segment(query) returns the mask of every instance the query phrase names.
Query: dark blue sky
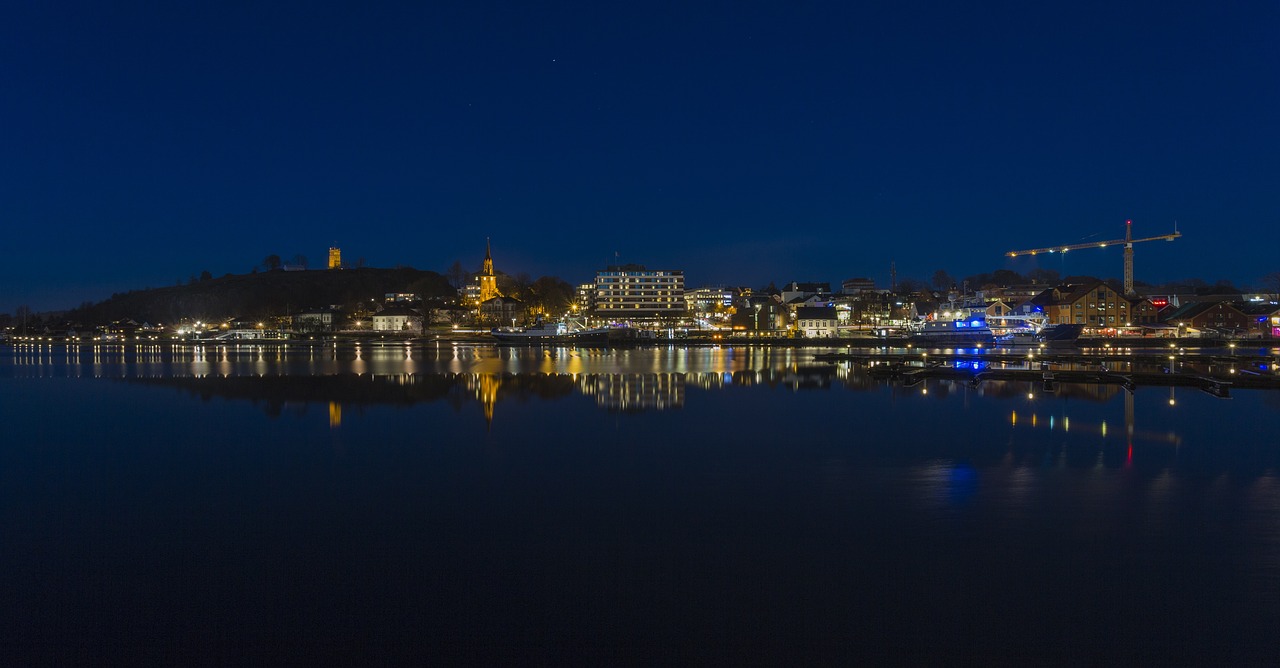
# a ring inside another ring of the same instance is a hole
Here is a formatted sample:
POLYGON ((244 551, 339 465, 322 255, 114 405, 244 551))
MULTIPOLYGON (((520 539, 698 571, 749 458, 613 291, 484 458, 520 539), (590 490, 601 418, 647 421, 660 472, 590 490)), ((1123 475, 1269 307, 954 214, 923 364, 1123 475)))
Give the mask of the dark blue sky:
MULTIPOLYGON (((872 277, 887 285, 891 259, 902 277, 926 278, 940 267, 957 276, 1001 268, 1030 269, 1034 260, 1005 260, 1007 250, 1121 236, 1128 217, 1142 237, 1180 227, 1184 239, 1137 246, 1137 278, 1153 282, 1194 276, 1251 283, 1280 267, 1280 2, 1041 3, 670 3, 414 3, 327 7, 328 3, 8 3, 0 20, 0 214, 4 218, 0 313, 27 303, 39 309, 64 308, 126 289, 169 285, 207 269, 215 275, 246 272, 268 254, 303 255, 319 266, 330 243, 373 266, 406 265, 443 272, 455 259, 476 266, 491 235, 498 269, 584 281, 612 258, 685 271, 690 285, 872 277)), ((1082 251, 1044 265, 1064 272, 1120 275, 1120 249, 1082 251)))

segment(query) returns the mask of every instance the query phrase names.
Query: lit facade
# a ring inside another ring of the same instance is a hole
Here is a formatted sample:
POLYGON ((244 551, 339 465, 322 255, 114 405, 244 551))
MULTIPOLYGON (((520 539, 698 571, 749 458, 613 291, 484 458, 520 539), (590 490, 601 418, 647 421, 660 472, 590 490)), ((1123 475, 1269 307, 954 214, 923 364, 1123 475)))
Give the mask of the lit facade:
POLYGON ((1141 297, 1126 297, 1123 292, 1101 281, 1096 281, 1085 284, 1062 286, 1046 290, 1030 302, 1042 308, 1049 324, 1081 324, 1088 327, 1111 328, 1156 323, 1158 310, 1149 299, 1141 297))
POLYGON ((527 315, 526 305, 516 298, 498 296, 482 302, 479 308, 482 322, 501 326, 514 325, 525 320, 527 315))
POLYGON ((585 283, 579 285, 576 291, 574 304, 578 312, 587 313, 595 306, 596 287, 594 283, 585 283))
POLYGON ((724 287, 704 287, 684 292, 684 297, 687 309, 700 316, 723 313, 733 305, 735 294, 732 289, 724 287))
POLYGON ((807 338, 832 338, 837 335, 838 319, 836 308, 828 306, 807 306, 796 309, 796 328, 807 338))
POLYGON ((416 332, 422 329, 422 315, 415 310, 401 306, 392 306, 374 314, 372 320, 374 331, 400 332, 409 331, 416 332))
POLYGON ((656 318, 679 316, 685 314, 684 279, 683 271, 674 270, 648 270, 641 266, 630 265, 623 267, 613 267, 597 273, 595 284, 595 314, 600 317, 618 319, 656 318))
POLYGON ((330 247, 328 253, 328 269, 337 269, 341 268, 341 250, 337 247, 330 247))
POLYGON ((481 270, 475 281, 477 288, 474 299, 477 306, 501 295, 497 287, 496 276, 489 242, 486 238, 486 253, 481 270))

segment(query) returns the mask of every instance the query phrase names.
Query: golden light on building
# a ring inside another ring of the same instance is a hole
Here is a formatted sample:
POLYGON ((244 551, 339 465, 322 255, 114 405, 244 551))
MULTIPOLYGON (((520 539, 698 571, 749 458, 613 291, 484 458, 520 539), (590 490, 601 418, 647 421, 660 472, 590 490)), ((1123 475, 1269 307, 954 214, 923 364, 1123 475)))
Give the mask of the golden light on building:
POLYGON ((480 273, 476 278, 476 282, 478 285, 478 293, 476 301, 476 305, 482 304, 490 299, 497 297, 502 296, 497 287, 497 279, 491 254, 489 239, 486 239, 486 253, 480 273))
POLYGON ((328 269, 337 269, 341 268, 341 250, 337 247, 330 247, 328 254, 328 269))

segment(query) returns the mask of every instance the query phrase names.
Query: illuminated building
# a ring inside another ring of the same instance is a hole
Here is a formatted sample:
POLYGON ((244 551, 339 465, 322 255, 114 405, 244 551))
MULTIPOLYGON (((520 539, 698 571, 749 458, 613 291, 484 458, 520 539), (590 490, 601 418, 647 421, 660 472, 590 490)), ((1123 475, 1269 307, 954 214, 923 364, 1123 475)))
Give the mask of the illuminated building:
POLYGON ((1101 281, 1093 281, 1088 283, 1061 286, 1046 290, 1031 300, 1031 304, 1042 308, 1049 324, 1082 324, 1089 327, 1106 328, 1122 327, 1128 325, 1151 324, 1156 322, 1158 309, 1145 297, 1126 297, 1123 292, 1101 281))
POLYGON ((498 296, 480 303, 481 322, 503 325, 512 325, 525 320, 527 313, 524 303, 517 299, 509 297, 498 296))
POLYGON ((328 254, 328 269, 341 269, 341 250, 337 247, 330 247, 328 254))
POLYGON ((837 317, 836 308, 828 306, 804 306, 796 309, 796 316, 797 328, 807 338, 831 338, 837 335, 837 317))
POLYGON ((482 266, 480 274, 476 277, 476 282, 479 288, 477 296, 477 304, 481 304, 489 300, 502 295, 497 288, 496 277, 490 247, 489 240, 486 238, 486 254, 482 266))
POLYGON ((1263 303, 1259 304, 1246 304, 1240 309, 1248 315, 1251 321, 1250 328, 1258 336, 1262 338, 1280 338, 1280 306, 1274 303, 1263 303))
POLYGON ((661 270, 648 270, 640 265, 611 266, 604 271, 596 272, 594 314, 605 319, 624 319, 628 320, 679 316, 685 314, 684 279, 683 271, 661 270))
POLYGON ((413 309, 404 306, 396 305, 386 308, 374 314, 372 318, 374 331, 390 331, 394 332, 409 331, 416 332, 422 330, 422 315, 413 309))
POLYGON ((714 314, 723 313, 733 305, 733 301, 736 296, 734 290, 721 286, 705 287, 686 291, 684 295, 687 309, 691 312, 701 317, 709 316, 714 314))
POLYGON ((574 303, 575 310, 579 312, 588 312, 595 306, 596 287, 594 283, 586 283, 578 285, 574 303))

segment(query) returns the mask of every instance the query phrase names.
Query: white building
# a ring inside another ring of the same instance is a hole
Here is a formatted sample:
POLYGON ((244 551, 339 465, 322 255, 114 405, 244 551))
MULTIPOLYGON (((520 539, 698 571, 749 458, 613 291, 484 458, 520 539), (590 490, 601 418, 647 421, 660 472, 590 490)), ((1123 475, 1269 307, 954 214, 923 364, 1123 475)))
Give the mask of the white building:
POLYGON ((373 331, 402 332, 415 332, 422 330, 422 316, 415 310, 401 306, 392 306, 373 314, 373 331))
POLYGON ((807 338, 834 338, 837 334, 838 317, 835 307, 827 306, 802 306, 796 309, 796 327, 807 338))
POLYGON ((621 267, 612 267, 597 273, 594 312, 599 318, 627 320, 678 316, 685 314, 684 279, 683 271, 673 270, 648 270, 638 265, 626 265, 621 267))

